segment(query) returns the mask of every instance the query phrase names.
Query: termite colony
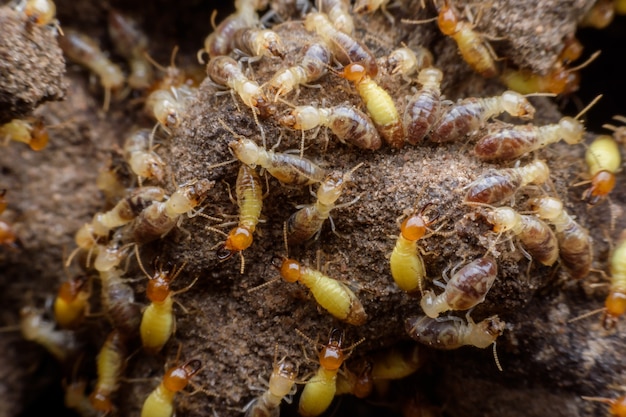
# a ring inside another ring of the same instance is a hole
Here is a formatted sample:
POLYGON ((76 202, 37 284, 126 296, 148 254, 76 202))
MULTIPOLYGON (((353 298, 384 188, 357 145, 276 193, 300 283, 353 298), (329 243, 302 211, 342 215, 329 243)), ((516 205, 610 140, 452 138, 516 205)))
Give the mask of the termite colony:
MULTIPOLYGON (((522 309, 537 290, 548 286, 581 285, 599 264, 597 247, 580 207, 596 210, 609 206, 610 193, 619 179, 626 126, 618 115, 585 149, 584 189, 574 186, 578 202, 569 200, 566 172, 551 149, 567 152, 586 140, 582 114, 542 123, 534 104, 548 106, 549 97, 530 98, 528 93, 568 93, 578 88, 577 68, 570 64, 582 55, 573 34, 564 37, 554 65, 542 74, 514 68, 499 60, 486 34, 478 32, 481 7, 472 12, 449 0, 424 5, 366 1, 321 0, 314 4, 304 1, 235 0, 235 13, 219 18, 196 56, 207 72, 204 81, 187 68, 176 68, 176 47, 166 68, 149 56, 153 46, 139 24, 119 10, 108 9, 108 36, 116 54, 112 60, 95 39, 64 25, 58 40, 67 58, 97 75, 102 90, 100 105, 106 114, 132 101, 141 108, 110 161, 98 176, 98 187, 108 202, 75 232, 75 244, 63 261, 68 272, 57 290, 51 312, 30 303, 21 310, 19 325, 24 338, 41 344, 63 365, 66 406, 84 416, 124 414, 126 408, 145 417, 197 414, 277 416, 282 404, 298 391, 298 414, 315 417, 329 411, 336 396, 347 394, 372 401, 401 403, 404 415, 441 414, 425 400, 415 405, 416 392, 395 394, 389 385, 419 371, 427 357, 446 359, 447 351, 467 346, 495 348, 498 337, 517 327, 507 309, 522 309), (469 72, 504 83, 489 96, 451 97, 450 74, 437 67, 438 55, 425 48, 437 39, 458 49, 457 61, 469 72), (368 38, 369 25, 399 28, 385 39, 368 38), (95 341, 90 358, 78 353, 95 341), (519 290, 522 301, 502 301, 519 290)), ((603 328, 612 332, 626 311, 625 235, 616 241, 609 262, 610 287, 600 321, 603 328)), ((0 139, 24 142, 37 151, 45 146, 43 127, 34 119, 15 120, 0 127, 0 139)), ((60 29, 49 1, 23 1, 27 6, 47 7, 45 20, 29 16, 33 23, 60 29)), ((13 247, 17 238, 8 223, 0 232, 0 244, 13 247)), ((0 215, 12 192, 1 189, 0 215)))

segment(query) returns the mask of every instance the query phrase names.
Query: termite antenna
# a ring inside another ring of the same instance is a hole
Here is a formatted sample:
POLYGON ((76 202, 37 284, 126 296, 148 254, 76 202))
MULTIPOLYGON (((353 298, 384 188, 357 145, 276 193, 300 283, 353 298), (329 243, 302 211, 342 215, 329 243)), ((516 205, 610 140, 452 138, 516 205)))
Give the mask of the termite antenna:
POLYGON ((603 95, 601 94, 600 94, 593 100, 582 110, 576 115, 575 119, 577 120, 581 117, 590 109, 601 99, 603 95))
POLYGON ((427 19, 419 20, 405 19, 401 19, 401 22, 407 24, 421 24, 433 22, 437 20, 439 16, 435 16, 435 17, 427 19))
POLYGON ((571 323, 590 317, 602 312, 606 310, 606 309, 607 308, 603 307, 602 308, 596 309, 583 314, 576 317, 568 320, 567 323, 571 323))
POLYGON ((495 339, 492 345, 493 347, 493 355, 497 368, 500 372, 503 372, 503 368, 502 367, 499 359, 497 354, 496 343, 496 342, 495 339))
POLYGON ((279 278, 275 278, 271 280, 259 285, 254 287, 247 290, 247 293, 251 293, 266 287, 278 281, 280 281, 280 276, 279 278))

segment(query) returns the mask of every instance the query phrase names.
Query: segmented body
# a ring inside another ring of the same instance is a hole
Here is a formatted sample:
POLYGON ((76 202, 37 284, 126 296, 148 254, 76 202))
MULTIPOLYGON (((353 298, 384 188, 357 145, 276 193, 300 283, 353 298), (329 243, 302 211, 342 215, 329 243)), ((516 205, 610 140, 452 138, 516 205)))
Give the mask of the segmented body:
POLYGON ((422 86, 414 95, 409 98, 405 108, 403 120, 404 129, 406 134, 406 141, 414 145, 419 143, 428 135, 440 116, 441 108, 441 93, 440 86, 443 75, 440 69, 432 68, 426 68, 418 73, 418 83, 422 86))
POLYGON ((405 324, 406 330, 410 337, 432 348, 446 350, 456 349, 465 345, 471 345, 480 348, 485 348, 493 344, 498 336, 504 331, 505 323, 500 320, 497 316, 490 317, 478 323, 471 321, 467 324, 461 319, 457 319, 451 318, 447 320, 436 319, 426 316, 417 316, 406 319, 405 324))

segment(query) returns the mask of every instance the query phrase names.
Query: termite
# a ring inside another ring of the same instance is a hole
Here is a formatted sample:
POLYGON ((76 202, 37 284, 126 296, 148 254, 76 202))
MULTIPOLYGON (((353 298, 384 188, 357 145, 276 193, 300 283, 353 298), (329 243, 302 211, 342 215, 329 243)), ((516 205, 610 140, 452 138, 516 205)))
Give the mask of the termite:
POLYGON ((143 404, 141 412, 141 417, 170 417, 174 416, 174 399, 177 393, 182 391, 187 385, 191 383, 191 378, 199 372, 202 368, 202 363, 196 359, 192 359, 182 365, 171 367, 165 373, 161 382, 150 394, 146 399, 143 404))
POLYGON ((228 145, 236 157, 243 163, 253 168, 258 165, 266 170, 274 177, 282 183, 301 186, 313 184, 322 181, 326 175, 326 171, 314 163, 307 159, 292 154, 275 152, 272 150, 267 150, 259 146, 252 140, 240 137, 237 141, 231 141, 228 145))
POLYGON ((524 166, 494 170, 482 176, 467 186, 468 190, 464 198, 465 202, 492 204, 500 202, 511 197, 521 188, 529 184, 542 184, 549 180, 550 176, 550 172, 549 168, 545 162, 540 160, 536 160, 524 166))
POLYGON ((618 318, 626 313, 626 231, 622 233, 610 259, 610 267, 611 283, 609 293, 605 302, 604 316, 602 320, 604 329, 611 330, 616 326, 618 318))
POLYGON ((401 148, 404 144, 404 136, 403 125, 394 102, 389 93, 381 87, 369 76, 365 66, 359 63, 351 63, 344 68, 340 75, 342 77, 353 83, 366 106, 369 114, 381 135, 389 145, 395 148, 401 148))
POLYGON ((320 184, 316 194, 317 199, 315 203, 310 205, 305 206, 290 216, 286 223, 288 244, 293 244, 305 242, 320 232, 324 222, 330 217, 331 210, 351 205, 354 201, 339 205, 335 205, 340 196, 345 186, 352 181, 352 173, 364 164, 362 162, 349 171, 342 173, 338 171, 330 174, 320 184))
POLYGON ((0 126, 0 143, 6 143, 11 140, 27 144, 32 150, 39 151, 46 147, 49 139, 49 135, 42 120, 34 118, 28 118, 26 119, 14 119, 11 121, 0 126))
POLYGON ((135 303, 134 289, 126 283, 122 277, 122 271, 117 268, 112 268, 107 271, 103 271, 99 273, 102 288, 101 293, 101 303, 105 311, 106 316, 113 328, 118 330, 129 337, 133 337, 137 334, 140 324, 140 320, 141 314, 139 306, 135 303))
POLYGON ((358 63, 366 74, 370 77, 376 77, 378 70, 376 59, 372 52, 362 43, 358 40, 343 32, 335 28, 326 14, 317 12, 311 12, 306 15, 304 23, 306 30, 317 33, 331 50, 335 59, 343 65, 348 65, 351 63, 358 63))
POLYGON ((62 383, 65 394, 64 395, 64 403, 65 407, 74 411, 81 417, 97 417, 100 415, 99 411, 94 408, 89 399, 85 394, 87 383, 85 380, 77 381, 73 381, 68 384, 64 379, 62 383))
POLYGON ((533 119, 536 109, 528 102, 527 98, 516 92, 508 90, 500 95, 486 98, 464 98, 446 109, 430 132, 430 140, 437 142, 449 142, 458 140, 474 134, 492 117, 505 112, 512 116, 527 120, 533 119))
POLYGON ((512 208, 508 207, 497 207, 490 211, 486 217, 487 221, 493 225, 493 231, 497 233, 502 233, 509 232, 518 237, 528 254, 524 253, 529 260, 534 259, 547 266, 551 266, 558 260, 559 254, 559 244, 556 236, 550 227, 536 216, 520 214, 512 208))
POLYGON ((432 318, 438 317, 440 313, 451 310, 468 310, 483 302, 488 292, 495 281, 497 274, 497 263, 491 256, 486 256, 472 261, 456 272, 454 272, 451 278, 446 284, 444 292, 438 295, 429 290, 425 291, 420 303, 423 310, 426 315, 432 318))
POLYGON ((591 187, 585 190, 581 198, 589 204, 594 205, 607 196, 615 186, 616 178, 615 174, 620 169, 622 160, 619 148, 617 143, 612 136, 604 135, 598 135, 587 148, 585 156, 585 160, 588 167, 588 172, 591 177, 591 187))
POLYGON ((416 73, 417 73, 426 68, 431 67, 434 62, 434 58, 431 52, 427 49, 421 46, 410 48, 407 46, 403 46, 396 49, 389 54, 385 60, 385 65, 388 72, 393 75, 399 74, 406 79, 416 73))
POLYGON ((89 299, 91 292, 88 286, 89 278, 84 275, 78 275, 63 282, 59 289, 53 305, 54 315, 55 320, 61 328, 74 328, 78 326, 84 318, 85 314, 88 309, 89 299))
POLYGON ((392 276, 397 286, 404 291, 412 294, 418 291, 422 294, 426 272, 424 262, 419 252, 417 241, 425 236, 428 226, 436 221, 438 216, 433 219, 428 219, 423 215, 432 204, 426 204, 419 212, 411 214, 402 223, 400 227, 400 234, 397 239, 396 244, 390 258, 390 267, 392 276))
POLYGON ((29 22, 39 26, 44 26, 52 24, 61 35, 64 34, 56 17, 56 4, 51 0, 18 0, 16 10, 23 12, 29 22))
POLYGON ((165 163, 159 155, 150 148, 151 136, 152 132, 148 129, 138 129, 131 133, 126 139, 123 146, 124 158, 134 173, 140 178, 140 183, 143 178, 150 179, 154 179, 161 183, 165 175, 165 163))
POLYGON ((131 17, 111 8, 108 15, 108 32, 117 52, 128 61, 130 68, 130 74, 127 81, 130 87, 134 89, 141 90, 147 89, 151 84, 153 80, 154 74, 150 61, 146 58, 146 54, 148 47, 148 36, 140 29, 136 20, 131 17))
POLYGON ((555 232, 559 245, 560 258, 573 279, 579 279, 583 278, 588 274, 593 260, 592 245, 592 239, 588 231, 577 223, 565 210, 563 206, 563 202, 556 198, 547 196, 533 198, 529 201, 531 208, 541 219, 545 220, 555 228, 555 232))
POLYGON ((184 84, 177 87, 172 87, 168 89, 157 89, 150 93, 145 102, 145 107, 168 132, 173 128, 178 127, 182 121, 182 117, 184 114, 189 100, 196 94, 196 88, 184 84))
POLYGON ((240 28, 233 35, 233 49, 247 55, 253 57, 248 61, 253 61, 259 59, 264 56, 274 56, 284 58, 285 52, 285 48, 279 35, 272 30, 267 29, 249 28, 240 28))
POLYGON ((275 359, 272 372, 270 376, 268 387, 261 395, 254 399, 244 407, 245 417, 278 417, 280 404, 287 396, 295 392, 295 385, 298 372, 297 366, 292 362, 284 358, 277 362, 275 359))
POLYGON ((594 4, 592 8, 587 11, 578 24, 579 27, 591 27, 597 29, 604 29, 613 21, 615 14, 615 5, 613 0, 597 0, 594 4))
POLYGON ((387 5, 389 4, 391 0, 357 0, 354 6, 354 13, 373 13, 380 9, 381 11, 389 21, 391 24, 395 24, 395 19, 392 15, 387 9, 387 5))
POLYGON ((317 2, 319 11, 325 13, 332 25, 337 29, 345 34, 352 35, 354 31, 354 20, 350 12, 351 5, 350 4, 350 0, 318 0, 317 2))
POLYGON ((441 92, 440 87, 443 75, 442 71, 436 68, 425 68, 419 72, 417 80, 421 87, 414 95, 408 98, 403 117, 403 125, 407 142, 414 145, 420 143, 429 133, 440 116, 441 110, 441 92))
POLYGON ((314 417, 323 413, 330 405, 336 393, 336 383, 337 375, 342 364, 351 354, 353 349, 358 345, 363 342, 364 338, 347 348, 342 348, 344 336, 344 332, 339 329, 333 329, 330 334, 328 342, 323 346, 319 354, 319 360, 320 366, 316 374, 307 381, 300 398, 298 410, 299 414, 304 417, 314 417))
POLYGON ((327 73, 328 66, 331 62, 331 54, 327 46, 322 43, 316 42, 306 46, 302 62, 296 65, 278 70, 265 85, 270 95, 274 95, 274 101, 296 89, 300 85, 307 85, 317 80, 327 73))
POLYGON ((626 395, 623 395, 615 399, 600 397, 592 397, 582 396, 581 398, 588 401, 592 401, 604 403, 609 405, 609 412, 612 417, 626 417, 626 395))
POLYGON ((100 80, 105 92, 103 110, 108 111, 110 101, 111 93, 123 87, 125 81, 125 77, 119 66, 110 61, 108 57, 103 53, 98 44, 86 35, 79 32, 73 29, 67 29, 65 35, 57 39, 60 46, 69 59, 87 68, 99 76, 100 80))
POLYGON ((338 375, 336 385, 336 391, 335 395, 351 394, 360 399, 367 398, 372 392, 374 388, 374 379, 372 374, 373 364, 369 359, 362 362, 358 371, 354 372, 344 367, 344 369, 338 375))
POLYGON ((94 389, 89 397, 91 403, 95 409, 101 412, 108 413, 112 412, 114 408, 112 401, 112 397, 119 387, 120 380, 126 364, 127 350, 126 344, 127 340, 120 330, 114 329, 109 334, 98 354, 96 360, 98 377, 94 389))
POLYGON ((450 317, 446 319, 439 318, 435 319, 424 315, 408 318, 405 322, 405 328, 410 337, 419 342, 432 348, 446 350, 456 349, 465 345, 469 345, 481 348, 485 348, 495 343, 495 339, 503 333, 506 324, 496 316, 489 317, 476 324, 468 315, 468 323, 457 317, 450 317))
POLYGON ((380 392, 386 391, 389 381, 401 379, 406 377, 414 373, 426 363, 424 351, 420 344, 412 343, 401 343, 385 349, 375 352, 371 357, 373 364, 371 375, 377 390, 380 392))
POLYGON ((228 87, 236 92, 245 105, 251 108, 256 116, 257 110, 262 117, 267 117, 271 115, 275 112, 275 108, 268 100, 264 92, 257 82, 251 80, 245 75, 237 62, 232 58, 228 56, 217 56, 209 61, 207 68, 207 73, 214 82, 220 85, 228 87))
POLYGON ((66 359, 77 352, 79 348, 79 344, 74 331, 63 329, 55 329, 55 322, 47 320, 44 318, 42 313, 33 307, 26 306, 21 308, 19 328, 24 339, 30 341, 40 344, 61 363, 65 363, 66 359))
POLYGON ((377 150, 381 147, 382 143, 380 136, 371 118, 357 108, 351 105, 345 104, 326 108, 310 106, 298 106, 293 109, 290 114, 280 117, 278 121, 282 125, 290 128, 304 131, 313 129, 321 126, 325 126, 330 129, 337 138, 343 143, 348 143, 363 149, 377 150))

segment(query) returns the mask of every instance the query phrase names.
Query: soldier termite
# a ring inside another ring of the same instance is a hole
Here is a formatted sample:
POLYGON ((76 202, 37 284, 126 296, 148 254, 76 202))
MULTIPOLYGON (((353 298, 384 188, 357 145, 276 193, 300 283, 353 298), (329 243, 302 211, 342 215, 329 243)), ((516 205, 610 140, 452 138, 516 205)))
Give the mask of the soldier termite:
MULTIPOLYGON (((363 339, 346 348, 342 348, 344 336, 344 332, 339 329, 333 329, 330 334, 328 342, 322 346, 319 356, 319 362, 320 366, 315 375, 308 380, 301 395, 298 410, 299 414, 304 417, 314 417, 323 413, 330 405, 336 393, 336 384, 337 374, 342 364, 351 354, 354 348, 364 341, 363 339)), ((309 340, 305 335, 298 331, 301 335, 309 340)))
POLYGON ((403 118, 403 124, 407 142, 414 145, 420 142, 427 136, 439 117, 441 112, 441 93, 440 86, 443 75, 442 71, 436 68, 425 68, 419 72, 417 80, 421 87, 413 96, 408 97, 403 118))
POLYGON ((61 328, 75 328, 82 322, 88 309, 89 299, 91 292, 88 284, 89 280, 87 276, 83 275, 77 275, 63 282, 59 289, 53 305, 54 315, 55 320, 61 328))
POLYGON ((346 66, 340 74, 340 76, 353 83, 367 108, 369 114, 381 135, 389 145, 395 148, 401 148, 404 144, 404 138, 403 125, 394 102, 390 95, 369 76, 365 67, 359 63, 353 63, 346 66))
POLYGON ((588 274, 593 260, 592 245, 592 239, 587 230, 579 225, 565 210, 563 206, 563 202, 554 197, 546 197, 540 197, 532 198, 529 202, 531 209, 542 219, 547 221, 555 228, 555 232, 559 245, 559 251, 561 260, 573 279, 579 279, 583 278, 588 274))
POLYGON ((12 140, 13 141, 25 143, 33 150, 38 151, 46 147, 49 139, 49 136, 44 124, 43 120, 34 118, 27 118, 25 119, 14 119, 11 121, 0 126, 0 142, 5 144, 12 140))
POLYGON ((352 174, 364 164, 360 163, 352 169, 342 174, 338 171, 330 174, 320 184, 316 195, 317 201, 313 204, 305 206, 290 216, 286 223, 287 239, 289 244, 295 244, 305 242, 320 232, 324 222, 329 218, 331 210, 348 206, 354 203, 356 199, 350 202, 336 206, 336 202, 339 198, 345 186, 352 181, 352 174))
POLYGON ((143 179, 154 179, 159 182, 163 181, 165 174, 165 163, 159 155, 150 148, 151 136, 152 132, 148 129, 138 129, 131 133, 126 139, 123 146, 124 158, 134 173, 138 176, 140 185, 143 179))
POLYGON ((137 21, 131 17, 116 10, 110 8, 108 16, 108 28, 109 34, 117 52, 128 61, 130 68, 130 74, 127 81, 129 86, 134 89, 141 90, 148 88, 152 83, 154 75, 153 70, 149 61, 146 57, 146 53, 148 48, 148 36, 140 29, 137 21))
POLYGON ((338 373, 336 384, 336 391, 335 395, 351 394, 360 399, 367 398, 372 392, 374 388, 374 380, 372 375, 373 363, 368 360, 364 360, 360 365, 356 373, 344 367, 342 372, 338 373))
POLYGON ((150 394, 146 399, 143 404, 141 412, 141 417, 171 417, 175 415, 174 403, 174 399, 177 393, 182 391, 187 385, 191 383, 191 378, 199 372, 202 367, 202 363, 198 359, 193 359, 182 365, 172 367, 167 370, 161 382, 150 394))
POLYGON ((494 170, 482 176, 466 187, 468 190, 464 199, 465 202, 475 203, 492 204, 500 202, 515 195, 519 189, 529 184, 542 184, 549 180, 550 176, 550 172, 549 168, 545 162, 540 160, 536 160, 524 166, 494 170))
POLYGON ((308 45, 305 50, 301 63, 290 67, 279 69, 264 86, 268 91, 270 95, 274 95, 274 102, 279 96, 283 96, 294 90, 300 85, 306 85, 317 80, 327 73, 327 67, 331 61, 331 55, 327 45, 317 42, 308 45))
POLYGON ((469 345, 481 348, 485 348, 495 343, 496 338, 502 334, 505 328, 505 324, 496 316, 489 317, 476 324, 468 315, 466 324, 460 317, 437 318, 437 319, 423 315, 408 318, 405 322, 405 328, 410 337, 421 343, 433 348, 447 350, 456 349, 465 345, 469 345))
POLYGON ((377 63, 375 57, 369 49, 361 42, 347 34, 335 28, 325 13, 311 12, 305 18, 305 28, 309 31, 317 33, 331 50, 335 59, 345 66, 351 63, 358 63, 369 77, 375 77, 378 72, 377 63))
POLYGON ((57 39, 59 44, 64 53, 71 60, 87 68, 99 76, 100 80, 105 92, 104 98, 103 109, 107 112, 110 104, 111 93, 116 91, 123 87, 125 80, 124 75, 119 66, 110 61, 102 51, 96 42, 84 34, 72 29, 67 29, 65 35, 57 39))
POLYGON ((350 0, 317 0, 317 7, 319 11, 325 13, 332 25, 337 29, 345 34, 352 35, 354 31, 354 19, 353 19, 350 11, 351 7, 350 0))
POLYGON ((465 98, 445 109, 440 117, 430 132, 430 140, 437 142, 448 142, 458 140, 474 134, 481 128, 488 119, 505 111, 512 116, 518 117, 524 120, 529 120, 534 117, 535 109, 524 96, 516 92, 508 90, 500 95, 486 98, 465 98))
POLYGON ((436 296, 435 293, 429 290, 425 291, 420 303, 423 310, 426 315, 433 318, 438 317, 440 313, 451 310, 467 310, 472 308, 484 301, 487 293, 493 284, 497 276, 497 263, 490 255, 477 259, 469 263, 459 270, 455 272, 447 283, 444 292, 436 296))
POLYGON ((108 336, 98 354, 96 359, 98 376, 95 387, 89 397, 94 408, 100 412, 109 413, 114 410, 112 398, 119 387, 120 380, 126 364, 127 349, 126 344, 126 339, 120 330, 114 329, 108 336))
POLYGON ((622 233, 610 259, 610 279, 611 281, 609 293, 605 302, 604 316, 602 320, 604 329, 612 330, 616 325, 618 318, 626 313, 626 230, 622 233))
POLYGON ((253 168, 258 165, 266 170, 274 177, 282 183, 301 186, 308 185, 322 181, 326 174, 325 170, 320 167, 309 160, 292 154, 269 151, 249 139, 240 137, 235 141, 231 141, 228 145, 236 157, 243 163, 253 168))
POLYGON ((615 173, 620 169, 622 160, 619 148, 617 143, 612 136, 605 135, 598 135, 587 148, 585 158, 588 168, 588 172, 591 177, 591 187, 586 190, 582 195, 582 199, 588 203, 594 205, 607 196, 611 192, 615 185, 616 180, 615 173))
POLYGON ((479 159, 487 161, 498 160, 513 160, 525 154, 545 147, 562 139, 569 144, 577 144, 582 141, 585 129, 582 123, 577 120, 594 104, 603 96, 600 95, 594 100, 574 118, 565 116, 556 124, 537 126, 530 124, 518 126, 511 126, 503 127, 498 124, 477 142, 474 149, 475 154, 479 159))

